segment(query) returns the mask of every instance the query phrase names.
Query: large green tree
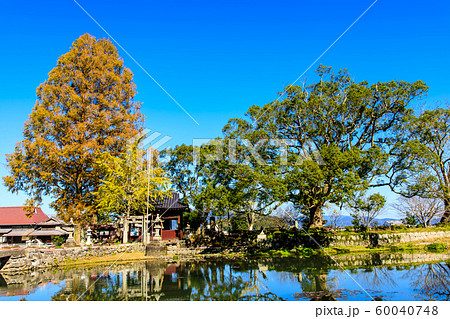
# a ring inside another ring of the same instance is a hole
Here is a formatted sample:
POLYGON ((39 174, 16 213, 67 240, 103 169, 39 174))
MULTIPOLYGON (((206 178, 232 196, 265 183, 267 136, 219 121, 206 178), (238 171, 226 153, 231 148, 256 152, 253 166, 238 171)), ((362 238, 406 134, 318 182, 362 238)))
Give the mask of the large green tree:
POLYGON ((169 150, 163 150, 160 155, 164 161, 162 165, 164 170, 166 171, 177 191, 181 193, 181 200, 188 204, 193 204, 193 198, 200 188, 200 180, 199 173, 201 169, 201 164, 194 161, 194 157, 193 146, 183 144, 169 150))
POLYGON ((89 223, 96 214, 93 193, 98 190, 103 173, 95 164, 97 152, 105 152, 118 157, 124 150, 127 140, 138 133, 142 126, 142 116, 139 111, 141 105, 134 99, 136 91, 132 72, 124 66, 123 60, 119 56, 116 48, 108 39, 97 39, 86 33, 75 41, 69 51, 59 58, 56 66, 49 74, 48 79, 37 88, 37 101, 24 127, 23 139, 16 147, 14 152, 6 156, 10 174, 4 178, 4 183, 11 192, 23 191, 30 197, 26 204, 29 208, 41 204, 43 196, 50 196, 53 200, 51 205, 64 220, 72 218, 78 223, 89 223))
POLYGON ((444 212, 441 218, 441 223, 448 223, 450 220, 450 110, 447 108, 438 108, 422 112, 418 115, 412 114, 404 119, 397 127, 397 132, 395 148, 392 150, 393 158, 393 165, 387 175, 389 177, 392 190, 409 198, 416 196, 427 199, 431 199, 436 198, 442 200, 444 207, 444 212))
POLYGON ((274 182, 269 176, 265 176, 262 172, 256 170, 244 160, 246 155, 245 149, 242 144, 236 145, 240 150, 236 152, 230 150, 230 140, 227 136, 225 139, 218 138, 200 146, 195 146, 180 145, 170 151, 170 159, 163 167, 169 175, 174 186, 182 195, 182 199, 194 209, 185 218, 193 226, 200 226, 211 212, 214 216, 230 217, 237 214, 246 218, 249 228, 253 227, 257 215, 271 213, 267 209, 273 202, 266 196, 273 193, 263 191, 265 187, 262 180, 274 182))
MULTIPOLYGON (((280 201, 292 202, 308 216, 306 226, 319 227, 323 225, 322 208, 327 203, 343 204, 357 192, 361 192, 371 186, 387 185, 385 181, 381 181, 377 178, 386 170, 392 143, 391 138, 393 127, 401 121, 402 117, 410 112, 408 106, 412 100, 423 95, 429 88, 421 81, 410 83, 399 81, 379 82, 371 85, 367 82, 355 83, 345 69, 335 73, 329 67, 320 66, 317 72, 320 80, 307 86, 288 86, 279 99, 261 107, 255 106, 251 107, 246 114, 248 119, 231 119, 227 130, 257 145, 259 139, 268 141, 259 144, 258 151, 271 160, 263 161, 254 168, 281 182, 285 185, 280 201), (285 151, 277 155, 272 147, 275 142, 285 145, 285 151), (273 166, 272 171, 265 169, 266 166, 273 166)), ((284 188, 276 187, 277 192, 284 188)))
POLYGON ((270 156, 270 152, 266 152, 260 156, 251 142, 255 139, 254 135, 251 140, 241 139, 231 127, 227 125, 223 130, 225 137, 221 139, 219 144, 220 150, 218 158, 214 161, 210 161, 205 167, 204 171, 208 172, 206 195, 209 195, 210 200, 213 204, 215 214, 228 217, 233 216, 238 218, 245 218, 248 229, 253 230, 258 216, 269 215, 280 203, 278 193, 283 188, 278 179, 273 178, 275 172, 272 170, 277 166, 271 165, 262 165, 262 162, 266 163, 271 161, 270 156))
POLYGON ((192 227, 195 228, 199 227, 206 219, 203 202, 201 201, 199 197, 203 187, 201 171, 202 167, 202 163, 195 160, 193 145, 181 144, 172 149, 162 151, 160 154, 163 161, 162 168, 167 174, 175 190, 177 190, 181 195, 180 200, 187 204, 191 207, 191 211, 185 214, 183 220, 192 227))

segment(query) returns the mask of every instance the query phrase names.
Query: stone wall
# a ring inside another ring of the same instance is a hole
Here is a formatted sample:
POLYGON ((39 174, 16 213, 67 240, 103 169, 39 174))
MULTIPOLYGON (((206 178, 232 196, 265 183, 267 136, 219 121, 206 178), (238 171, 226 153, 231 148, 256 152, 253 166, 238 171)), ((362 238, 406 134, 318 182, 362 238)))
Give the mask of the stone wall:
POLYGON ((171 245, 167 247, 167 255, 170 256, 176 255, 180 257, 184 257, 188 258, 197 255, 204 253, 207 248, 208 247, 200 247, 192 248, 194 247, 189 248, 176 246, 175 245, 171 245))
POLYGON ((368 266, 366 267, 383 266, 398 266, 412 264, 433 263, 448 260, 449 256, 446 252, 445 254, 439 253, 430 253, 424 252, 422 253, 378 253, 354 255, 339 255, 333 256, 333 260, 337 263, 333 267, 337 268, 356 267, 361 267, 368 266))
POLYGON ((336 235, 332 236, 332 240, 329 246, 379 246, 395 244, 414 242, 430 240, 434 239, 447 238, 450 240, 450 231, 438 231, 436 232, 421 232, 401 233, 379 234, 369 233, 365 234, 349 235, 336 235))
MULTIPOLYGON (((78 247, 55 249, 46 249, 30 248, 18 251, 9 251, 13 254, 5 265, 0 271, 2 273, 10 273, 30 271, 35 271, 41 269, 54 267, 66 261, 75 260, 95 256, 99 257, 102 256, 118 254, 126 252, 145 252, 145 246, 141 244, 127 244, 123 245, 78 247)), ((345 236, 343 235, 334 235, 329 246, 379 246, 403 243, 425 241, 433 239, 448 238, 450 241, 450 231, 440 231, 436 232, 397 233, 385 234, 361 234, 345 236)), ((214 254, 222 251, 214 251, 210 248, 203 247, 199 247, 195 249, 181 247, 178 245, 169 245, 167 248, 167 254, 164 258, 172 259, 175 254, 179 260, 192 258, 194 256, 202 254, 214 254)))
POLYGON ((4 273, 21 272, 47 268, 56 266, 64 261, 81 259, 93 256, 99 257, 101 256, 118 254, 126 252, 143 252, 145 248, 140 244, 130 244, 128 245, 96 246, 88 247, 76 247, 56 249, 43 249, 31 248, 25 249, 13 255, 0 271, 0 272, 4 273))

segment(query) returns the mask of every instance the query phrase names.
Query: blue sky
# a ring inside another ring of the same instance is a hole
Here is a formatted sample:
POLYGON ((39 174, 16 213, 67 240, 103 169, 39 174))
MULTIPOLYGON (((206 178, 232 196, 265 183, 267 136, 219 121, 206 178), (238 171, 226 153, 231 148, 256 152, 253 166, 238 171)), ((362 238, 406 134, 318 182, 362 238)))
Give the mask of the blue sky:
MULTIPOLYGON (((374 4, 305 75, 308 82, 315 81, 314 71, 320 63, 337 68, 347 68, 355 81, 424 80, 430 87, 429 95, 422 101, 430 104, 449 101, 450 2, 444 1, 400 1, 379 0, 331 1, 138 1, 76 1, 151 75, 168 91, 199 124, 195 122, 175 104, 123 50, 118 49, 127 66, 133 71, 138 93, 137 99, 143 103, 142 111, 146 117, 146 127, 173 138, 167 146, 191 142, 195 138, 213 138, 220 135, 222 128, 231 117, 241 117, 251 105, 264 105, 277 98, 277 93, 294 81, 371 5, 374 4)), ((68 51, 73 41, 86 32, 100 38, 109 37, 73 0, 43 1, 18 1, 3 2, 0 12, 0 59, 1 63, 0 116, 0 176, 7 175, 4 154, 12 153, 16 142, 20 140, 24 122, 28 117, 34 104, 36 87, 46 79, 49 71, 54 67, 59 56, 68 51)), ((0 186, 0 206, 21 205, 26 197, 9 194, 4 186, 0 186)), ((47 208, 47 199, 43 211, 54 213, 47 208)))

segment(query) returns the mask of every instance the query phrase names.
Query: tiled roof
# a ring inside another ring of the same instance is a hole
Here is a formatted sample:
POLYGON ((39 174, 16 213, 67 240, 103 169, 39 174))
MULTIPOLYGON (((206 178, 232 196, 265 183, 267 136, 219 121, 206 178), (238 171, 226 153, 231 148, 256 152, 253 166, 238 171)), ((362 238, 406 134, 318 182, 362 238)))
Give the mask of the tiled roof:
POLYGON ((184 210, 189 210, 189 205, 185 204, 179 200, 179 194, 176 192, 172 192, 172 197, 166 196, 165 196, 161 199, 159 199, 155 200, 152 204, 157 210, 159 209, 163 209, 184 210))
POLYGON ((26 216, 27 212, 23 210, 23 207, 0 207, 0 225, 30 225, 40 223, 48 220, 49 218, 42 210, 41 208, 36 208, 34 212, 32 213, 30 217, 26 216))
POLYGON ((13 229, 8 233, 3 236, 6 237, 25 237, 29 235, 33 230, 34 229, 13 229))
POLYGON ((38 224, 40 226, 68 226, 68 224, 64 222, 64 221, 59 218, 55 216, 52 216, 47 220, 38 224))
POLYGON ((28 234, 28 236, 57 236, 68 235, 68 232, 67 232, 60 230, 35 230, 28 234))
POLYGON ((0 228, 0 235, 5 234, 11 231, 13 229, 9 228, 0 228))

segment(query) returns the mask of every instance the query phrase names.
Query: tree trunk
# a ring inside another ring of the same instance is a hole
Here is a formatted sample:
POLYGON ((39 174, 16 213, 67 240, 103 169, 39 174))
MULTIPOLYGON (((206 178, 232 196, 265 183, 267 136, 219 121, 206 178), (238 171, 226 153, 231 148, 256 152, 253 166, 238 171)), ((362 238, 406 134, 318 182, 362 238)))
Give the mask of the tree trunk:
POLYGON ((255 219, 255 214, 254 212, 250 212, 249 214, 248 212, 248 227, 249 231, 252 231, 254 227, 255 219))
POLYGON ((323 227, 322 207, 323 206, 313 206, 309 211, 309 223, 308 228, 314 228, 323 227))
POLYGON ((321 274, 318 274, 314 275, 315 283, 315 291, 319 292, 323 292, 328 291, 327 282, 327 274, 319 273, 321 274))
POLYGON ((448 224, 450 221, 450 199, 448 198, 444 198, 444 212, 441 218, 440 223, 444 224, 448 224))
POLYGON ((128 202, 127 210, 127 214, 125 218, 124 217, 123 226, 123 243, 128 243, 128 233, 129 231, 128 219, 130 216, 130 203, 128 202))
POLYGON ((126 217, 123 222, 123 243, 128 243, 128 220, 126 217))

